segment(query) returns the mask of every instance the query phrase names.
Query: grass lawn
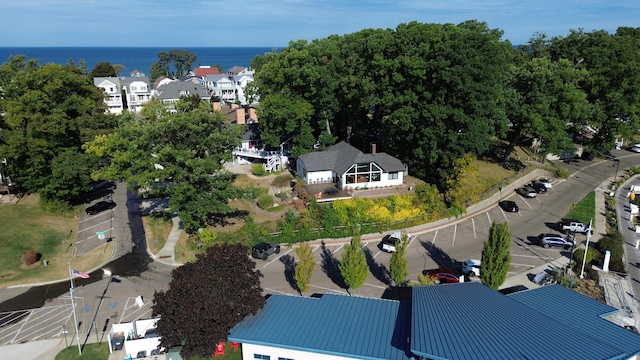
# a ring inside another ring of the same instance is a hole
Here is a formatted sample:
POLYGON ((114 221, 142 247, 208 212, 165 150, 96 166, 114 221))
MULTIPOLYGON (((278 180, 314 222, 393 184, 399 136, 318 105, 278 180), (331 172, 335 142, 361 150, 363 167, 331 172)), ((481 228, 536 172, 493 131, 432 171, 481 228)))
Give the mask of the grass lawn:
POLYGON ((107 342, 101 343, 90 343, 85 345, 82 349, 82 355, 79 355, 77 344, 74 347, 73 345, 63 350, 56 355, 55 360, 107 360, 110 354, 107 342))
POLYGON ((585 224, 589 224, 589 223, 595 216, 595 191, 592 191, 579 203, 571 208, 565 217, 566 218, 575 219, 580 221, 585 224))
POLYGON ((173 224, 171 218, 168 214, 165 216, 143 216, 142 219, 146 237, 150 251, 155 254, 163 247, 171 231, 173 224))
POLYGON ((72 246, 75 242, 78 218, 74 215, 62 216, 48 214, 39 208, 39 197, 35 195, 27 195, 16 204, 0 204, 0 218, 3 224, 0 228, 0 249, 3 259, 0 263, 0 288, 20 284, 33 283, 69 279, 68 262, 75 269, 88 272, 104 263, 109 257, 113 250, 113 243, 109 243, 82 257, 72 257, 72 246), (22 265, 22 255, 30 251, 41 254, 41 260, 29 269, 22 265), (48 260, 48 266, 44 266, 44 260, 48 260))

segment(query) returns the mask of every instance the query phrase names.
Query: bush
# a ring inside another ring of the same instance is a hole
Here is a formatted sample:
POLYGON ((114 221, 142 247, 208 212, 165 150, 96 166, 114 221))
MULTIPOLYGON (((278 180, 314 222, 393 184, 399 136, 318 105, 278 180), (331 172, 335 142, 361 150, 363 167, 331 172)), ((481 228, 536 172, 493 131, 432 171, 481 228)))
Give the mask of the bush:
MULTIPOLYGON (((573 255, 573 259, 575 262, 575 268, 578 273, 581 269, 582 269, 584 256, 585 254, 584 252, 585 250, 581 248, 577 249, 576 249, 573 255)), ((586 256, 585 266, 591 264, 594 258, 595 259, 597 255, 597 251, 589 246, 586 256)))
POLYGON ((274 203, 274 200, 272 196, 268 194, 261 195, 258 199, 257 203, 260 208, 265 210, 272 207, 274 203))
POLYGON ((619 231, 615 231, 606 234, 602 239, 600 239, 596 245, 596 249, 602 254, 605 254, 606 251, 610 251, 611 256, 611 260, 618 259, 616 260, 622 259, 624 255, 624 251, 623 246, 624 239, 622 235, 619 231))
POLYGON ((559 166, 556 171, 556 175, 564 179, 568 179, 570 175, 570 172, 566 168, 559 166))
POLYGON ((626 270, 623 262, 622 259, 611 259, 609 265, 609 270, 615 272, 622 273, 626 273, 626 270))
POLYGON ((254 176, 258 176, 260 177, 268 175, 268 173, 264 168, 263 164, 254 164, 252 167, 252 173, 254 176))

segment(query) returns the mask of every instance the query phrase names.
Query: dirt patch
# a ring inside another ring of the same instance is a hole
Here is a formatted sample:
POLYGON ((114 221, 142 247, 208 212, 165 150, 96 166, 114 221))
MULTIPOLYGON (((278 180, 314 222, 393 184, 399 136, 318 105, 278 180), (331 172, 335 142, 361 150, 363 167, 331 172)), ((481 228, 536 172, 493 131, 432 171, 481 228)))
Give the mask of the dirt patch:
POLYGON ((577 284, 576 288, 574 290, 580 293, 596 300, 602 303, 606 303, 605 297, 604 290, 597 282, 591 279, 577 279, 576 285, 577 284))

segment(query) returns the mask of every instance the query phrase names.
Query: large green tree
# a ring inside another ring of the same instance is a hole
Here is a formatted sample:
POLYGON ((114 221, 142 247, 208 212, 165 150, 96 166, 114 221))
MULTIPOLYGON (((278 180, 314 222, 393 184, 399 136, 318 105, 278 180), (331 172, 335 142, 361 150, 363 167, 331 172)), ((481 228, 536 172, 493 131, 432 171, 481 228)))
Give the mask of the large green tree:
POLYGON ((344 139, 360 149, 368 150, 371 142, 377 142, 379 150, 401 158, 417 176, 443 186, 452 174, 452 162, 466 153, 479 154, 486 150, 494 135, 504 133, 507 124, 504 112, 506 74, 512 54, 509 44, 500 41, 501 31, 488 29, 485 23, 467 22, 456 26, 413 23, 399 25, 396 29, 367 29, 343 36, 334 35, 321 40, 291 42, 288 47, 277 53, 269 53, 259 59, 260 70, 256 75, 256 86, 259 90, 261 134, 275 147, 286 135, 296 135, 294 156, 311 151, 317 142, 327 145, 338 139, 344 139), (276 110, 285 108, 286 117, 276 110))
POLYGON ((567 135, 569 124, 578 125, 584 125, 590 113, 590 107, 585 93, 580 87, 579 83, 587 78, 587 71, 564 59, 553 61, 545 57, 526 60, 519 64, 512 65, 510 87, 512 91, 507 110, 512 126, 511 139, 503 160, 507 162, 511 152, 518 143, 523 135, 531 136, 540 140, 540 149, 543 154, 551 153, 556 155, 567 149, 571 148, 571 140, 567 135))
POLYGON ((85 156, 81 150, 82 144, 97 135, 106 133, 117 124, 114 116, 105 114, 104 95, 79 68, 71 63, 65 66, 51 63, 40 66, 36 60, 26 60, 24 55, 12 57, 0 67, 0 115, 0 132, 0 151, 7 160, 9 168, 7 173, 27 190, 31 192, 40 192, 44 201, 74 202, 91 181, 86 166, 78 167, 74 165, 85 164, 92 168, 96 163, 95 158, 85 156))
POLYGON ((117 76, 117 72, 115 67, 109 62, 98 62, 91 71, 89 75, 92 79, 96 77, 115 77, 117 76))
POLYGON ((551 40, 549 47, 549 55, 554 61, 558 59, 567 59, 581 68, 588 70, 589 76, 579 83, 585 89, 589 102, 593 108, 587 120, 592 127, 598 130, 592 139, 591 146, 597 152, 605 152, 613 148, 615 137, 629 138, 633 132, 640 130, 640 82, 637 75, 640 71, 640 28, 620 27, 614 35, 603 30, 599 30, 586 33, 582 30, 571 30, 569 35, 565 37, 556 37, 551 40))
POLYGON ((484 244, 481 261, 480 272, 480 279, 483 284, 495 290, 497 290, 504 282, 509 269, 511 260, 509 251, 511 238, 511 234, 509 230, 508 223, 504 222, 498 223, 494 221, 491 226, 488 240, 484 244))
POLYGON ((350 243, 345 246, 345 250, 340 261, 339 262, 338 267, 348 289, 357 289, 364 283, 368 275, 369 270, 364 252, 362 247, 361 234, 355 234, 350 243))
POLYGON ((215 245, 208 248, 204 254, 197 254, 195 260, 173 270, 168 290, 155 292, 153 302, 153 316, 158 316, 157 329, 161 337, 160 346, 166 349, 183 344, 181 355, 186 358, 198 355, 204 358, 209 358, 218 342, 227 340, 229 330, 248 315, 254 314, 264 306, 265 302, 260 285, 261 273, 255 269, 255 263, 247 255, 248 249, 239 243, 234 245, 215 245))
POLYGON ((115 179, 124 179, 134 186, 144 189, 154 186, 165 186, 170 198, 170 210, 178 212, 187 232, 192 233, 208 224, 214 223, 218 218, 234 210, 229 206, 229 200, 244 197, 244 192, 232 185, 235 176, 223 170, 223 163, 231 158, 231 152, 240 141, 243 129, 235 124, 225 124, 223 115, 217 111, 212 111, 210 103, 201 102, 199 107, 190 111, 185 107, 184 112, 168 113, 160 102, 149 102, 147 110, 143 109, 142 114, 148 114, 148 118, 125 115, 121 117, 121 122, 113 134, 97 138, 86 146, 88 151, 98 156, 108 158, 109 165, 94 173, 94 178, 115 179))
POLYGON ((409 238, 407 234, 403 232, 401 239, 395 245, 395 250, 392 254, 390 262, 390 277, 396 284, 400 286, 405 284, 407 280, 408 272, 408 262, 406 258, 406 249, 409 243, 409 238))
POLYGON ((304 243, 297 247, 296 247, 295 251, 298 256, 298 260, 295 265, 295 278, 298 289, 301 293, 309 290, 309 284, 313 276, 314 270, 315 272, 316 263, 314 259, 311 246, 307 243, 304 243))
POLYGON ((198 59, 197 55, 187 50, 177 49, 172 49, 167 52, 163 51, 158 53, 158 60, 152 64, 150 71, 150 81, 154 82, 158 77, 163 76, 175 78, 186 75, 193 69, 193 65, 198 59))

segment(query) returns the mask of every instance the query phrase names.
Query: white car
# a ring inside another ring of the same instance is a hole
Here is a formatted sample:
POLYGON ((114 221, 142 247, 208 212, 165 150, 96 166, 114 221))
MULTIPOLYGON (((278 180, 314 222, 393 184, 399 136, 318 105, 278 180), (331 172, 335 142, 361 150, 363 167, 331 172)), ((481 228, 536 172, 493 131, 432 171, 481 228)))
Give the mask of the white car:
POLYGON ((480 276, 480 270, 481 260, 475 259, 468 259, 463 262, 462 267, 462 273, 466 275, 466 276, 470 278, 474 276, 480 276))
POLYGON ((541 178, 537 180, 537 182, 541 183, 547 188, 552 188, 552 184, 550 179, 546 178, 541 178))
MULTIPOLYGON (((395 252, 396 250, 396 244, 400 242, 402 238, 402 232, 398 231, 396 231, 391 234, 386 236, 382 239, 381 250, 387 252, 395 252)), ((406 234, 408 240, 411 236, 409 234, 406 234)))
POLYGON ((640 153, 640 144, 635 144, 634 146, 630 148, 630 151, 638 153, 640 153))

